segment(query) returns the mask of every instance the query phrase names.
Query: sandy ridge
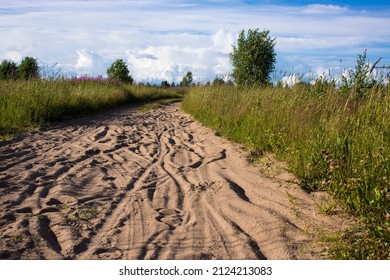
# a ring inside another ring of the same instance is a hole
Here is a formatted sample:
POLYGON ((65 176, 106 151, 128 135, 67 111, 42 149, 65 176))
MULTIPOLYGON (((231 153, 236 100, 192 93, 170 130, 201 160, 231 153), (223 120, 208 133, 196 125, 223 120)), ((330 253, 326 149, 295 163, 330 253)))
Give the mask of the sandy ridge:
POLYGON ((296 185, 283 179, 292 177, 287 174, 281 174, 278 179, 269 179, 260 174, 257 168, 248 165, 243 149, 216 135, 213 131, 198 124, 188 115, 181 112, 178 105, 170 105, 143 113, 127 108, 28 133, 10 142, 0 143, 0 258, 13 259, 278 259, 319 258, 324 256, 310 253, 303 254, 302 249, 313 238, 307 230, 316 227, 326 228, 335 224, 335 217, 329 217, 318 213, 312 195, 307 194, 296 185))

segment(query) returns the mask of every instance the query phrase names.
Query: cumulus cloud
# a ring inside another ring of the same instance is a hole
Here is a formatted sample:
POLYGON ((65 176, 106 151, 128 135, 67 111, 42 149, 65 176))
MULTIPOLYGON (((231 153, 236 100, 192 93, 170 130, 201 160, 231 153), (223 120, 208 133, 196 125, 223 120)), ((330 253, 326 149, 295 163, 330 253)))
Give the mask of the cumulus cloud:
POLYGON ((232 69, 228 61, 226 53, 213 48, 197 48, 174 46, 153 46, 145 49, 133 50, 127 50, 126 52, 128 65, 136 80, 141 81, 156 82, 164 80, 171 82, 179 83, 181 79, 188 71, 192 72, 195 81, 205 82, 210 80, 217 75, 225 74, 232 69))
POLYGON ((225 29, 221 29, 215 33, 212 37, 212 39, 213 45, 215 49, 225 53, 230 53, 232 50, 232 45, 233 45, 235 41, 234 34, 225 29))
POLYGON ((75 65, 74 66, 74 70, 76 70, 79 75, 89 75, 93 76, 105 74, 107 69, 110 64, 110 59, 106 57, 104 57, 93 52, 89 51, 85 49, 80 49, 82 50, 77 50, 77 61, 75 65))
POLYGON ((166 80, 178 82, 187 71, 192 71, 196 80, 203 81, 213 80, 217 75, 226 75, 231 69, 229 54, 240 30, 252 28, 269 29, 272 37, 276 37, 277 65, 278 69, 289 70, 293 67, 302 71, 314 70, 318 67, 334 66, 339 60, 355 62, 356 54, 368 49, 368 53, 374 56, 383 57, 383 64, 390 64, 390 36, 388 11, 365 12, 335 5, 281 6, 282 5, 244 4, 249 1, 194 1, 152 0, 136 1, 124 0, 120 1, 98 0, 85 1, 77 0, 36 1, 17 0, 13 1, 2 1, 0 7, 0 59, 20 60, 24 56, 35 56, 40 62, 49 64, 58 63, 68 72, 80 74, 104 75, 108 66, 118 57, 126 60, 132 74, 137 81, 151 81, 166 80), (310 57, 315 63, 308 61, 310 57))
POLYGON ((4 59, 9 60, 11 60, 15 62, 20 62, 22 60, 23 56, 22 52, 16 50, 13 50, 5 52, 4 57, 4 59))

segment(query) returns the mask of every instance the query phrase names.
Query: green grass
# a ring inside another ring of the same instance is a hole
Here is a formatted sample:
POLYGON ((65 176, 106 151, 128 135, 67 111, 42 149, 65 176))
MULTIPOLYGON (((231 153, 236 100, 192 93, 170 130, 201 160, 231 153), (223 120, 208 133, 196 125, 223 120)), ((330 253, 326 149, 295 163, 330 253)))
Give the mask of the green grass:
POLYGON ((26 81, 16 80, 0 80, 0 137, 5 138, 9 135, 31 128, 47 124, 54 121, 61 121, 80 116, 97 112, 118 106, 134 102, 145 101, 153 101, 170 98, 181 98, 183 95, 183 90, 177 88, 167 89, 152 87, 133 85, 117 84, 106 82, 57 80, 53 81, 37 80, 26 81))
POLYGON ((154 101, 151 103, 149 103, 139 108, 138 111, 143 113, 152 110, 157 109, 163 106, 163 105, 167 105, 173 103, 181 101, 181 98, 172 98, 168 99, 165 99, 154 101))
POLYGON ((297 175, 303 188, 310 191, 325 190, 341 200, 344 205, 353 213, 364 221, 364 226, 353 233, 342 236, 358 246, 351 251, 351 247, 346 246, 344 251, 337 249, 336 258, 383 259, 390 259, 390 183, 389 179, 390 163, 390 87, 379 86, 372 88, 366 98, 357 98, 352 88, 349 95, 339 92, 330 84, 319 91, 317 87, 300 84, 292 88, 271 87, 238 89, 234 87, 204 87, 192 88, 183 100, 182 107, 200 121, 214 129, 227 138, 245 145, 254 154, 259 155, 269 152, 276 154, 279 159, 287 162, 291 171, 297 175))

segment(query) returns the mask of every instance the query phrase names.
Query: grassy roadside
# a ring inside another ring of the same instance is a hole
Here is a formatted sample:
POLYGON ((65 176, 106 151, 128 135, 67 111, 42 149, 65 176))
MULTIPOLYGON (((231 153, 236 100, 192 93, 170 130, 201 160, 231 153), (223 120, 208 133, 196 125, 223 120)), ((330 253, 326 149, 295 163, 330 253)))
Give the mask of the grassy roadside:
POLYGON ((181 99, 177 98, 170 98, 166 99, 163 99, 155 101, 154 101, 151 103, 149 103, 139 108, 138 111, 142 113, 152 110, 157 109, 163 106, 164 105, 166 105, 174 103, 181 101, 181 99))
POLYGON ((172 98, 182 98, 183 94, 183 90, 178 88, 169 88, 165 89, 153 87, 112 83, 108 81, 99 82, 97 81, 89 81, 57 80, 53 81, 37 80, 26 81, 0 80, 0 137, 23 131, 30 128, 40 126, 55 121, 59 121, 97 112, 125 104, 142 101, 153 101, 172 98))
POLYGON ((364 222, 364 227, 352 229, 334 241, 333 257, 340 259, 390 259, 390 183, 389 179, 390 165, 390 87, 373 87, 366 98, 356 98, 352 89, 349 95, 339 92, 330 85, 318 93, 312 86, 298 85, 292 88, 271 87, 265 88, 238 89, 233 87, 206 87, 192 88, 182 103, 182 108, 206 125, 211 127, 230 140, 242 143, 255 155, 261 155, 266 152, 272 152, 282 160, 287 162, 291 171, 297 175, 302 186, 310 191, 325 190, 341 200, 346 207, 364 222))

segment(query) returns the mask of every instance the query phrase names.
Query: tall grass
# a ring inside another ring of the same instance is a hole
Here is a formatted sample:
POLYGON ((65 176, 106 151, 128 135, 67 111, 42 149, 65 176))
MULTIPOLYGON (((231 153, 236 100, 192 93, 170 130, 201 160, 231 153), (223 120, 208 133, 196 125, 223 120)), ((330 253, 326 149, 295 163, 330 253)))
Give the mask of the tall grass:
POLYGON ((182 97, 182 91, 179 89, 159 89, 152 87, 120 84, 106 80, 60 80, 62 79, 52 81, 35 79, 27 81, 17 80, 0 80, 0 136, 10 134, 21 131, 28 128, 43 125, 53 121, 60 121, 79 116, 96 112, 131 102, 156 100, 166 98, 182 97))
POLYGON ((340 198, 351 211, 363 219, 367 228, 358 230, 356 234, 350 235, 348 250, 338 250, 336 258, 356 258, 360 259, 373 258, 390 259, 390 183, 389 179, 390 165, 390 87, 379 86, 372 88, 367 98, 357 98, 352 89, 349 96, 340 93, 330 83, 319 92, 317 87, 301 84, 291 88, 274 87, 262 88, 239 89, 232 87, 205 87, 193 88, 185 97, 182 104, 183 108, 203 123, 215 129, 231 140, 245 144, 252 154, 261 154, 265 152, 275 153, 279 158, 287 162, 292 171, 299 177, 302 186, 310 191, 325 190, 340 198))

